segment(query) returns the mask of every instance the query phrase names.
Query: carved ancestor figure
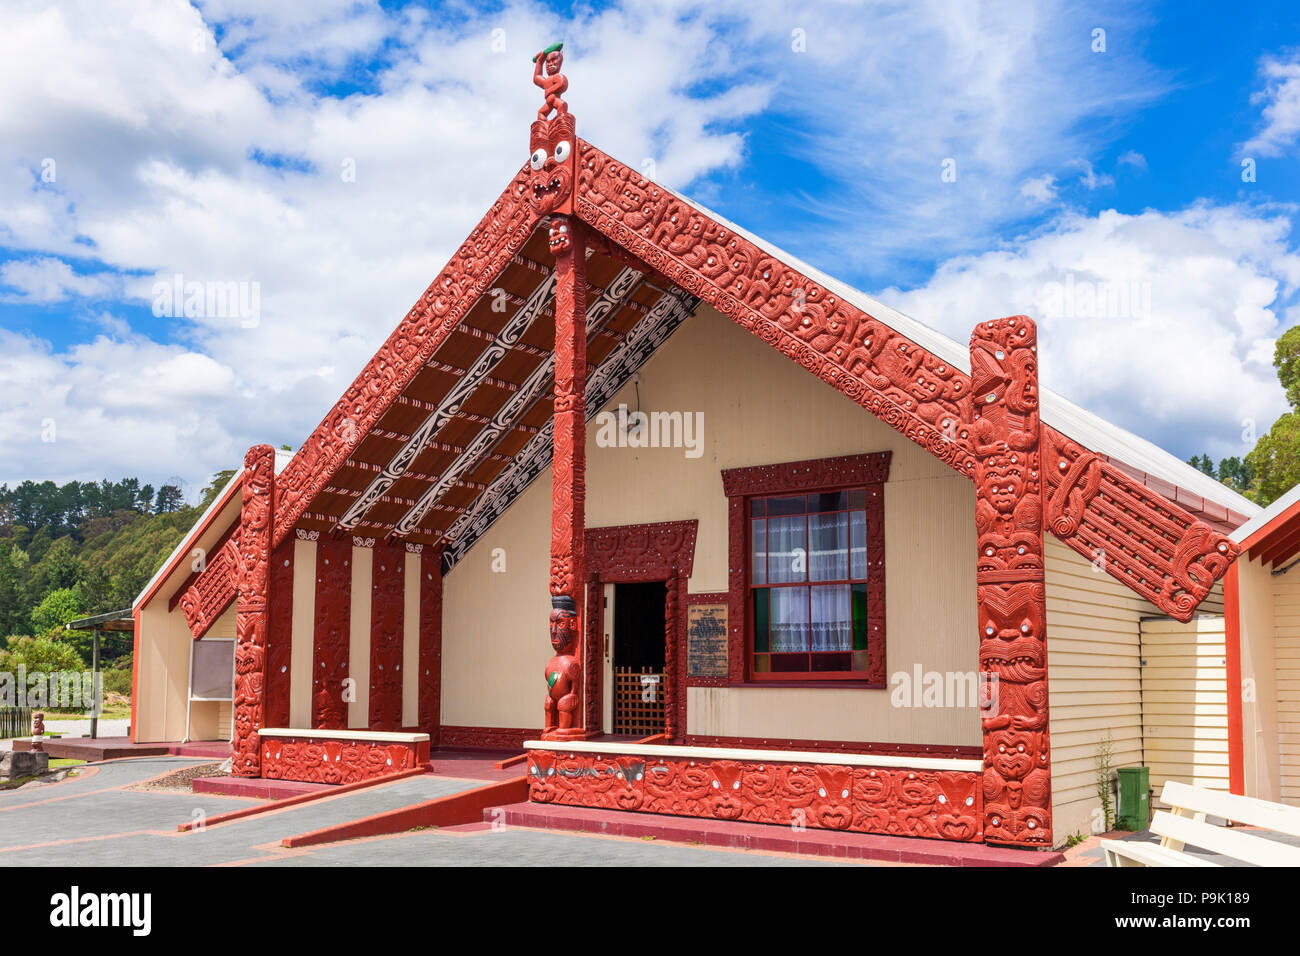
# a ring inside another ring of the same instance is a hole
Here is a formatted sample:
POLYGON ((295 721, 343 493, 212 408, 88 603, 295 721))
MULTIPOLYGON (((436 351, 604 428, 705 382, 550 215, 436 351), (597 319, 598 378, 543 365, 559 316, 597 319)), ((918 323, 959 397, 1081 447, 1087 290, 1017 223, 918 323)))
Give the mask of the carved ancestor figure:
POLYGON ((551 643, 556 653, 548 662, 544 671, 549 691, 545 701, 545 728, 543 734, 544 739, 575 739, 585 736, 583 728, 575 725, 575 717, 580 713, 582 680, 582 668, 578 655, 578 618, 573 600, 564 594, 552 597, 553 609, 550 616, 551 643))
POLYGON ((562 43, 555 43, 533 57, 535 66, 533 83, 543 90, 545 98, 543 106, 538 111, 538 120, 547 120, 552 111, 559 114, 568 112, 567 104, 561 97, 568 89, 568 79, 560 72, 563 64, 562 43))

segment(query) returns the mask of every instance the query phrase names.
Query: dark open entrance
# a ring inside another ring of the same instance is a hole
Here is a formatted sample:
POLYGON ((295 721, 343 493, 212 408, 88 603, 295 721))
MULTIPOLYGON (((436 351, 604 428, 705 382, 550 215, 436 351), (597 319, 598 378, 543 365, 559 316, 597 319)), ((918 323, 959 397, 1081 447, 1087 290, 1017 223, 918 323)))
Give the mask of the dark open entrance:
POLYGON ((666 591, 665 582, 615 583, 613 677, 614 689, 613 712, 613 733, 645 736, 662 733, 665 729, 665 611, 666 591))

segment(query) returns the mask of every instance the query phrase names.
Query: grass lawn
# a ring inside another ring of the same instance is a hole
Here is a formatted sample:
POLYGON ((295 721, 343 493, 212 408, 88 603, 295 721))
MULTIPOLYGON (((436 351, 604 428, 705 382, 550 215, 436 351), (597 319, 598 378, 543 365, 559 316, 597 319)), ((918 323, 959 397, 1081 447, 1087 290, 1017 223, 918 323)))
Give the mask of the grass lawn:
MULTIPOLYGON (((125 705, 116 703, 106 705, 99 716, 101 720, 118 719, 129 719, 131 714, 130 705, 128 701, 125 705)), ((46 721, 53 720, 90 719, 84 710, 53 710, 47 709, 39 711, 45 714, 46 721)))
MULTIPOLYGON (((51 772, 59 769, 78 766, 87 762, 83 760, 71 758, 50 758, 48 765, 51 772)), ((32 776, 19 777, 8 781, 0 781, 0 790, 14 789, 32 781, 40 779, 42 775, 34 775, 32 776)), ((70 772, 75 775, 76 770, 70 772)))

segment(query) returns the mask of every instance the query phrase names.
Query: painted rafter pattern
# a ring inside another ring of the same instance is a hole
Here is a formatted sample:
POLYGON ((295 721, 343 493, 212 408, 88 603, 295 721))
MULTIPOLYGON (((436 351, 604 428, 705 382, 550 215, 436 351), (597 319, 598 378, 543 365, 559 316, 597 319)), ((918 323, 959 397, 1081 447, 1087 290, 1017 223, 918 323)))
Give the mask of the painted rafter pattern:
POLYGON ((274 545, 286 538, 320 492, 415 376, 526 243, 538 220, 525 195, 531 180, 526 167, 522 167, 454 256, 278 477, 274 545))
MULTIPOLYGON (((461 453, 430 486, 395 527, 396 535, 407 535, 415 531, 433 505, 459 483, 462 477, 495 447, 502 437, 516 427, 542 397, 555 372, 555 356, 548 352, 548 357, 536 367, 526 380, 461 453)), ((639 283, 644 274, 628 266, 620 272, 587 311, 589 339, 593 338, 607 319, 614 314, 639 283)))
MULTIPOLYGON (((470 368, 462 375, 436 408, 410 436, 390 462, 353 503, 338 522, 338 527, 344 530, 354 528, 397 480, 401 478, 447 424, 454 419, 477 389, 530 328, 554 293, 556 280, 553 271, 537 286, 524 305, 517 310, 494 340, 483 350, 470 368)), ((413 511, 397 525, 398 534, 408 534, 427 510, 430 500, 422 510, 413 511)))
MULTIPOLYGON (((972 384, 969 376, 680 199, 580 139, 575 211, 584 222, 816 375, 960 473, 974 478, 973 442, 969 430, 972 384)), ((1063 451, 1045 469, 1049 493, 1044 506, 1047 527, 1063 542, 1179 620, 1187 620, 1236 555, 1236 546, 1222 534, 1046 425, 1042 427, 1045 446, 1063 451)))
MULTIPOLYGON (((646 315, 588 378, 586 391, 588 419, 598 413, 696 308, 698 300, 684 293, 671 292, 662 296, 646 315)), ((444 573, 469 551, 477 540, 551 462, 553 418, 518 453, 513 465, 503 470, 467 511, 458 518, 447 531, 449 542, 443 554, 444 573)))

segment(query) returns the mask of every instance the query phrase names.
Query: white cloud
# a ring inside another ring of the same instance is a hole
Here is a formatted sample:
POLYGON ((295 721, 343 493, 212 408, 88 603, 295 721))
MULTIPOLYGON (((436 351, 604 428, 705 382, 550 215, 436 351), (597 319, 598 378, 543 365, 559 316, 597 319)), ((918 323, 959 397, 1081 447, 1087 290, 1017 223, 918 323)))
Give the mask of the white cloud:
POLYGON ((1144 172, 1148 171, 1148 163, 1144 155, 1134 150, 1130 149, 1121 154, 1117 160, 1117 164, 1121 166, 1129 166, 1136 170, 1144 172))
POLYGON ((77 274, 68 263, 53 257, 44 256, 20 260, 12 260, 0 266, 0 284, 16 292, 5 294, 10 301, 20 299, 36 303, 48 304, 65 300, 71 297, 98 298, 121 290, 121 280, 111 273, 77 274))
POLYGON ((1111 176, 1104 174, 1098 174, 1094 169, 1092 163, 1084 159, 1075 159, 1065 164, 1069 168, 1080 171, 1079 182, 1089 191, 1113 185, 1114 181, 1111 176))
POLYGON ((1288 58, 1267 57, 1261 62, 1260 73, 1265 82, 1265 88, 1252 96, 1252 103, 1263 104, 1262 117, 1264 127, 1242 146, 1242 152, 1247 155, 1277 156, 1294 143, 1300 133, 1300 53, 1293 53, 1288 58))
POLYGON ((1025 180, 1020 186, 1020 195, 1035 203, 1044 204, 1054 201, 1057 197, 1056 181, 1054 176, 1050 174, 1045 174, 1041 176, 1025 180))
POLYGON ((1050 228, 999 251, 955 258, 941 265, 927 285, 906 291, 887 289, 880 298, 964 343, 977 322, 999 316, 1026 313, 1038 321, 1043 385, 1183 457, 1208 451, 1215 457, 1244 454, 1241 423, 1251 419, 1261 435, 1286 407, 1271 361, 1274 338, 1295 321, 1296 288, 1300 283, 1300 257, 1288 238, 1292 224, 1288 214, 1263 215, 1254 207, 1199 205, 1178 212, 1126 215, 1110 210, 1094 216, 1066 214, 1050 228))

